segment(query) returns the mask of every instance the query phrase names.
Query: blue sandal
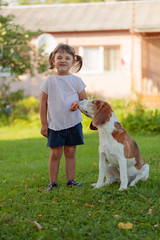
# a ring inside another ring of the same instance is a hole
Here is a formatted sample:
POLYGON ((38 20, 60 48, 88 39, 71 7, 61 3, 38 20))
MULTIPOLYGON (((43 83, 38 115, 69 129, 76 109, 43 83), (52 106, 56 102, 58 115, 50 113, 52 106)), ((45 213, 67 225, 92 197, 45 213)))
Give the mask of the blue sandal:
POLYGON ((54 182, 50 183, 52 184, 49 184, 47 189, 46 190, 46 191, 50 191, 58 187, 58 184, 54 182))
POLYGON ((75 182, 74 180, 70 180, 67 182, 67 186, 75 187, 78 186, 78 187, 83 186, 81 183, 75 182))

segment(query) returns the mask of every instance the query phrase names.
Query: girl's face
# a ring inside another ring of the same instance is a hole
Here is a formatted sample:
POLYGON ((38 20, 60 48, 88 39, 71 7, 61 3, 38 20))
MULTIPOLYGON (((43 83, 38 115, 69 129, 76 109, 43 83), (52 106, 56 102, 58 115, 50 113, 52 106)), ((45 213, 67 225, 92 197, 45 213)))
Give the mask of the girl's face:
POLYGON ((74 62, 73 57, 73 56, 64 50, 63 50, 61 51, 60 51, 56 53, 54 58, 53 61, 54 64, 56 69, 57 69, 57 74, 60 75, 66 75, 70 74, 69 71, 71 67, 72 67, 74 62))

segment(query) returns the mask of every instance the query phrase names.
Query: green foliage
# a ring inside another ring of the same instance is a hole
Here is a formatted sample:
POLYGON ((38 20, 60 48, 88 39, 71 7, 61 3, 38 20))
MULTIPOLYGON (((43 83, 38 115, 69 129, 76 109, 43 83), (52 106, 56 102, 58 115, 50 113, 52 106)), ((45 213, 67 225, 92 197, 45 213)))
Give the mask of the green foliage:
POLYGON ((3 55, 1 59, 1 64, 2 70, 5 69, 10 69, 8 70, 12 73, 10 74, 20 75, 24 73, 25 73, 26 69, 31 69, 32 71, 32 67, 29 54, 32 49, 30 44, 28 43, 32 40, 31 39, 35 33, 34 33, 23 28, 22 26, 13 24, 13 20, 14 16, 9 15, 6 17, 0 15, 0 46, 3 46, 3 55))
POLYGON ((35 35, 39 35, 42 31, 33 32, 26 29, 23 26, 14 24, 13 22, 14 16, 12 15, 4 16, 0 15, 0 39, 1 61, 1 71, 10 73, 13 79, 13 77, 18 78, 18 76, 23 74, 27 72, 27 71, 31 73, 32 74, 36 71, 40 72, 41 73, 46 71, 47 69, 47 63, 46 59, 42 54, 42 50, 37 50, 35 46, 31 44, 31 40, 35 35))
POLYGON ((13 23, 14 16, 10 15, 5 17, 0 14, 0 62, 1 60, 0 66, 0 70, 2 75, 8 73, 9 77, 8 78, 4 77, 0 77, 0 107, 3 113, 7 105, 14 106, 14 102, 20 99, 23 94, 23 90, 18 90, 17 92, 13 93, 10 92, 10 88, 12 80, 18 80, 19 75, 21 75, 27 72, 32 75, 36 72, 41 73, 47 71, 48 62, 46 58, 47 57, 42 55, 43 49, 37 50, 35 46, 31 45, 31 41, 32 37, 41 33, 42 31, 32 32, 19 25, 13 23))
POLYGON ((100 189, 93 189, 90 185, 98 180, 98 147, 99 141, 97 133, 93 134, 85 134, 84 139, 85 145, 77 147, 77 154, 76 173, 75 180, 82 183, 84 187, 78 188, 71 188, 66 186, 65 164, 64 155, 61 160, 58 181, 59 187, 55 191, 47 192, 44 191, 48 184, 48 166, 49 150, 46 146, 46 139, 40 135, 40 128, 36 128, 30 126, 23 128, 17 125, 16 127, 6 127, 0 129, 0 167, 1 171, 0 178, 0 239, 5 239, 9 240, 18 239, 43 239, 47 240, 56 239, 90 240, 95 239, 99 240, 108 239, 122 240, 126 239, 145 240, 159 240, 160 230, 160 217, 159 181, 160 162, 159 160, 160 152, 159 147, 160 135, 131 134, 139 146, 143 158, 148 160, 150 167, 150 175, 148 181, 139 181, 137 186, 122 192, 118 191, 119 184, 113 184, 100 189), (133 224, 133 228, 129 230, 117 228, 120 222, 129 222, 133 224), (36 220, 44 229, 39 231, 34 224, 36 220))
POLYGON ((7 126, 11 124, 11 120, 8 115, 3 112, 2 114, 2 109, 0 112, 0 127, 2 127, 7 126))
POLYGON ((123 120, 123 124, 129 131, 138 132, 149 132, 160 133, 160 111, 158 110, 153 111, 153 110, 136 109, 134 113, 129 113, 127 117, 123 120))
POLYGON ((39 100, 37 98, 33 97, 27 97, 29 98, 25 98, 15 103, 12 115, 13 120, 16 119, 30 119, 31 115, 39 112, 39 100))
POLYGON ((36 59, 36 70, 38 73, 42 73, 47 72, 48 66, 49 66, 48 59, 48 55, 44 54, 44 49, 45 45, 41 47, 36 51, 34 51, 34 59, 36 59))
POLYGON ((10 92, 10 85, 12 80, 8 79, 4 77, 2 79, 1 77, 0 86, 0 107, 4 113, 4 111, 7 105, 13 106, 15 102, 23 98, 24 96, 24 90, 20 90, 20 89, 14 92, 10 92))
POLYGON ((40 124, 39 111, 39 99, 38 99, 34 97, 30 97, 24 98, 23 94, 24 93, 19 90, 18 91, 10 94, 9 100, 8 102, 12 104, 8 105, 11 106, 10 111, 7 115, 6 108, 6 103, 3 107, 3 105, 0 105, 2 108, 0 114, 0 127, 10 125, 15 125, 19 124, 20 125, 25 126, 34 122, 36 124, 40 124), (11 102, 11 100, 13 100, 12 103, 11 102))
POLYGON ((10 80, 6 78, 2 78, 0 84, 0 126, 8 125, 12 123, 12 109, 13 109, 16 102, 22 99, 23 99, 24 95, 24 91, 20 89, 14 92, 10 92, 10 80))
MULTIPOLYGON (((0 14, 0 49, 1 53, 0 57, 1 59, 0 69, 2 74, 7 72, 11 76, 10 78, 4 77, 0 77, 0 113, 1 125, 10 123, 12 119, 7 118, 6 113, 9 114, 6 110, 6 106, 10 106, 10 107, 15 109, 15 102, 23 98, 23 90, 19 90, 15 92, 10 92, 10 87, 13 80, 17 80, 19 75, 26 73, 26 71, 30 72, 33 76, 33 72, 37 72, 41 73, 46 71, 48 62, 46 61, 46 57, 42 55, 42 49, 37 51, 35 47, 29 43, 35 34, 40 34, 40 31, 36 32, 32 32, 19 25, 13 23, 14 16, 9 15, 5 17, 0 14)), ((18 111, 19 106, 18 105, 14 113, 14 118, 19 113, 20 118, 25 117, 27 120, 26 111, 26 106, 22 112, 18 111)))
POLYGON ((24 90, 22 89, 20 89, 14 92, 10 92, 9 97, 8 103, 11 105, 16 102, 24 98, 24 90))
MULTIPOLYGON (((118 99, 110 101, 110 103, 114 112, 125 129, 126 128, 128 131, 135 132, 157 133, 160 133, 160 110, 156 109, 154 110, 150 110, 143 107, 139 102, 140 101, 136 101, 130 100, 132 101, 126 102, 124 99, 120 100, 116 100, 118 99)), ((89 127, 91 120, 83 115, 84 126, 89 128, 89 127)), ((89 98, 94 99, 93 95, 89 95, 89 98)), ((102 99, 98 97, 97 99, 102 99)))
POLYGON ((110 102, 113 110, 116 114, 122 125, 129 131, 133 132, 137 132, 160 133, 160 110, 156 109, 154 110, 148 109, 142 106, 139 101, 134 101, 132 100, 127 102, 124 100, 115 100, 110 102))
MULTIPOLYGON (((110 102, 111 106, 116 115, 123 126, 125 128, 129 131, 133 132, 160 133, 160 110, 152 110, 146 109, 141 105, 137 102, 133 101, 129 101, 127 104, 125 100, 115 100, 110 102)), ((11 107, 11 112, 10 116, 6 116, 6 114, 0 114, 1 126, 11 124, 11 123, 18 124, 19 119, 24 120, 28 123, 35 121, 40 123, 39 115, 39 99, 32 97, 24 98, 23 93, 20 89, 14 93, 10 93, 7 98, 7 102, 3 99, 0 98, 0 105, 4 113, 5 107, 8 103, 11 107)), ((91 119, 82 114, 83 118, 83 125, 85 129, 85 133, 95 133, 89 129, 91 119)), ((91 94, 91 99, 93 99, 91 94)))

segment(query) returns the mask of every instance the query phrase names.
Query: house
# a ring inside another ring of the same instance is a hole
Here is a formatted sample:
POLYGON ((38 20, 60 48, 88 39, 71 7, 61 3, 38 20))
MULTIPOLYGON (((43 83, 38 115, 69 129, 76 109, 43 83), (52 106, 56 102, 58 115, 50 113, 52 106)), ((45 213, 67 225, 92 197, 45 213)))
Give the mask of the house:
MULTIPOLYGON (((14 23, 21 24, 27 29, 34 31, 40 29, 44 32, 40 36, 36 36, 33 40, 37 47, 41 46, 42 44, 46 45, 45 51, 49 54, 57 44, 62 42, 72 45, 76 50, 76 52, 82 56, 84 61, 83 68, 78 74, 87 85, 87 92, 95 93, 106 98, 128 98, 133 97, 133 93, 137 93, 146 104, 154 105, 159 103, 158 107, 160 107, 160 70, 159 66, 160 56, 160 0, 147 0, 145 1, 113 1, 93 3, 63 4, 22 6, 4 7, 0 10, 0 14, 6 15, 11 14, 15 15, 14 23)), ((24 76, 21 85, 25 85, 26 91, 30 94, 39 96, 39 87, 45 76, 38 75, 32 79, 29 75, 24 76)))

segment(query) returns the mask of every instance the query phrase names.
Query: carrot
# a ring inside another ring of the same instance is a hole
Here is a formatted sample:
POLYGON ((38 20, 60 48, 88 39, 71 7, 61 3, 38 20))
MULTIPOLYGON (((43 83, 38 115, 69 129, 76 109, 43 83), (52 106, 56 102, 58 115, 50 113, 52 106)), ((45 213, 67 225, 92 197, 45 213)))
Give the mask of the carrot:
POLYGON ((76 109, 76 108, 78 104, 76 101, 74 104, 73 102, 73 106, 72 104, 71 109, 74 109, 72 110, 76 109))

